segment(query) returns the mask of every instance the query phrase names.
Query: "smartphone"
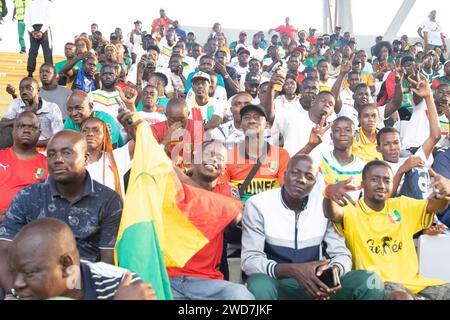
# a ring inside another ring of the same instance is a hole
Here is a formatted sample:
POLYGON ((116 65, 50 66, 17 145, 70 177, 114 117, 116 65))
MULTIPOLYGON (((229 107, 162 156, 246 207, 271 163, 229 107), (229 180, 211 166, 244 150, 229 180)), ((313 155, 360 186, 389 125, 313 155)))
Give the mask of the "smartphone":
POLYGON ((322 274, 318 278, 329 288, 334 288, 340 285, 340 280, 337 268, 330 267, 329 269, 324 270, 322 274))

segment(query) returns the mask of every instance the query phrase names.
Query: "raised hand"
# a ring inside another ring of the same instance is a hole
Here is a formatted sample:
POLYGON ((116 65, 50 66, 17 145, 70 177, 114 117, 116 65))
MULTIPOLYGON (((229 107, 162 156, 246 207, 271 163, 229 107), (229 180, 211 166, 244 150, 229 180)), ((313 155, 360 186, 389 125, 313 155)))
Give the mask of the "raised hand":
POLYGON ((445 199, 450 200, 450 180, 449 180, 438 174, 432 169, 430 168, 428 171, 430 177, 435 180, 432 184, 433 189, 433 193, 429 196, 429 200, 430 199, 434 198, 440 200, 445 199))
POLYGON ((354 186, 348 185, 353 181, 353 177, 349 177, 349 178, 340 182, 336 184, 327 186, 325 190, 325 197, 335 202, 342 207, 347 206, 348 202, 355 206, 356 204, 355 202, 347 192, 348 191, 354 191, 358 189, 354 186))
POLYGON ((122 90, 119 89, 119 94, 121 99, 130 111, 136 111, 135 107, 135 103, 137 98, 138 93, 137 90, 131 87, 126 87, 122 90))
POLYGON ((431 97, 432 97, 432 93, 428 79, 422 75, 418 73, 417 78, 419 79, 413 79, 410 77, 408 77, 408 80, 412 86, 411 89, 416 95, 424 98, 431 97))
POLYGON ((331 128, 332 124, 333 123, 329 123, 327 126, 323 126, 325 125, 326 118, 327 117, 323 116, 319 124, 314 127, 311 131, 309 139, 309 144, 316 146, 322 143, 325 133, 331 128))

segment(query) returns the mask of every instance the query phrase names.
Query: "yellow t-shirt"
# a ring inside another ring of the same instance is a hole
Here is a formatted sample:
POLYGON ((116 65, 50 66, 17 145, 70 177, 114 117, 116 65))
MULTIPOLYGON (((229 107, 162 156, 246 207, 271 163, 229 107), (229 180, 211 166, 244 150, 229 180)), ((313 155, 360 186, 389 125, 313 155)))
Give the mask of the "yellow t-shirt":
POLYGON ((383 159, 381 154, 376 150, 377 146, 377 142, 371 142, 365 135, 361 128, 359 128, 356 133, 356 134, 352 149, 352 153, 363 160, 363 161, 367 163, 376 159, 381 160, 383 159))
POLYGON ((401 284, 414 293, 418 293, 427 287, 445 284, 445 281, 425 278, 419 275, 418 259, 412 235, 432 225, 434 213, 426 213, 427 200, 417 200, 405 197, 400 197, 387 200, 385 208, 379 212, 375 212, 366 205, 363 198, 358 201, 356 207, 348 204, 345 208, 343 229, 337 228, 343 231, 347 246, 353 255, 353 267, 357 270, 369 270, 377 273, 385 282, 395 282, 401 284))

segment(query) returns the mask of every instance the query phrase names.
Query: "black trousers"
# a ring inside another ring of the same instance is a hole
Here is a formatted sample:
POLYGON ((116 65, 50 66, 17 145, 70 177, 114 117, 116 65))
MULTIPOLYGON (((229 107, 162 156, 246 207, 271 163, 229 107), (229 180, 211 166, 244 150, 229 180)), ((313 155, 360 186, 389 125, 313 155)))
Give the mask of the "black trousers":
POLYGON ((52 49, 52 44, 51 33, 47 30, 43 35, 41 39, 36 39, 32 37, 31 33, 29 33, 30 39, 30 48, 28 57, 27 70, 29 74, 35 73, 36 65, 36 59, 39 51, 39 47, 42 46, 42 51, 43 49, 45 63, 49 63, 53 64, 52 49))

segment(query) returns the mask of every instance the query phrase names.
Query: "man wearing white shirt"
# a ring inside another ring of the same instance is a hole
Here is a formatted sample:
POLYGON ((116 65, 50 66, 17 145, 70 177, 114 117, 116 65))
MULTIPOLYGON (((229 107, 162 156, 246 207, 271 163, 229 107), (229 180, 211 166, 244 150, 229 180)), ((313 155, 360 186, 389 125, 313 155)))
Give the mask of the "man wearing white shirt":
POLYGON ((424 49, 425 53, 429 49, 441 48, 445 53, 447 50, 447 48, 444 35, 440 23, 436 21, 436 10, 432 10, 429 15, 429 20, 426 21, 419 27, 418 32, 419 36, 424 40, 424 49))
POLYGON ((265 50, 264 50, 259 46, 260 42, 260 35, 261 34, 257 33, 253 35, 253 37, 252 46, 251 46, 247 48, 250 53, 250 58, 255 58, 262 62, 262 61, 264 58, 265 54, 265 50))
POLYGON ((30 36, 30 47, 27 65, 28 76, 32 77, 36 67, 36 60, 40 46, 42 46, 45 63, 53 64, 52 51, 52 39, 50 27, 51 21, 51 2, 47 0, 35 0, 29 4, 25 13, 25 17, 24 21, 30 36))

